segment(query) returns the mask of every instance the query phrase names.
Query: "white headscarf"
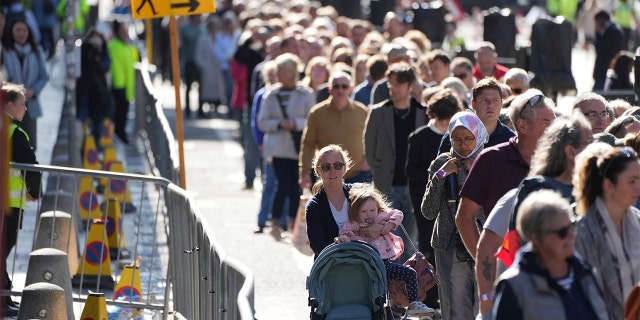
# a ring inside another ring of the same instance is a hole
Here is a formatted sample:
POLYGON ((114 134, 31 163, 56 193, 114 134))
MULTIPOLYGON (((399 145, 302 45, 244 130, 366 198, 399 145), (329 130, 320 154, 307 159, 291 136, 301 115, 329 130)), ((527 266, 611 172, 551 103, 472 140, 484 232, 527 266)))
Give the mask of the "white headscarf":
POLYGON ((452 146, 451 152, 457 156, 464 159, 469 158, 475 158, 478 152, 482 150, 489 137, 489 135, 484 125, 475 113, 468 111, 463 111, 457 113, 451 118, 447 132, 450 136, 454 129, 458 127, 463 127, 469 130, 475 136, 475 147, 468 155, 464 156, 460 155, 452 146))

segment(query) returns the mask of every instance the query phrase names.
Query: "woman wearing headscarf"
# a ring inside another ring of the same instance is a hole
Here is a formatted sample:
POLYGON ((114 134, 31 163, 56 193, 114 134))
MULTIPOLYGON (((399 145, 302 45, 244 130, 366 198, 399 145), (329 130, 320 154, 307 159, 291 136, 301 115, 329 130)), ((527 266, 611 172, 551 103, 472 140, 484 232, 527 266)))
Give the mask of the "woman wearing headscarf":
POLYGON ((640 281, 640 223, 640 211, 634 207, 640 195, 640 161, 635 151, 629 147, 613 149, 599 156, 593 156, 580 163, 574 175, 574 193, 576 200, 576 213, 582 217, 577 226, 577 234, 575 244, 576 251, 592 265, 603 282, 603 288, 606 305, 610 308, 612 319, 624 319, 624 303, 636 282, 640 281))
MULTIPOLYGON (((450 151, 439 155, 431 164, 429 168, 429 179, 422 203, 421 210, 426 219, 436 219, 431 244, 435 251, 436 271, 440 280, 439 289, 440 305, 443 319, 473 319, 478 310, 478 302, 476 298, 476 288, 473 259, 465 248, 457 229, 455 222, 455 216, 458 206, 458 188, 463 185, 473 161, 482 150, 484 145, 488 139, 488 134, 484 125, 475 113, 464 111, 457 113, 451 118, 446 135, 450 137, 452 147, 450 151)), ((483 215, 479 209, 478 219, 483 221, 483 215)))

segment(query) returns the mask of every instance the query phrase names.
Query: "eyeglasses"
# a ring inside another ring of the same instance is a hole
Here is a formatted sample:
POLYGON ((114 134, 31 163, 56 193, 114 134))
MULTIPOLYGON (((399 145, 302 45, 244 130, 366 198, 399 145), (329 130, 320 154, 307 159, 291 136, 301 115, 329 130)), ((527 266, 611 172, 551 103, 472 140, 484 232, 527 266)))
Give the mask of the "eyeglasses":
POLYGON ((525 105, 523 106, 518 115, 518 119, 520 119, 522 116, 523 111, 527 108, 527 104, 528 105, 532 107, 538 103, 541 100, 545 98, 545 96, 541 94, 537 94, 539 95, 535 95, 529 99, 525 105))
POLYGON ((338 171, 343 169, 345 165, 345 163, 337 162, 332 164, 328 163, 324 163, 320 165, 319 166, 323 172, 329 172, 332 168, 338 171))
POLYGON ((477 139, 473 138, 465 138, 464 140, 460 139, 450 139, 451 143, 456 146, 460 146, 463 145, 468 146, 472 145, 475 141, 477 139))
POLYGON ((570 224, 568 226, 555 230, 548 230, 547 229, 546 234, 554 234, 558 236, 559 238, 564 239, 569 235, 569 233, 574 231, 576 222, 574 221, 576 220, 572 220, 570 224))
POLYGON ((593 111, 588 113, 584 113, 585 116, 589 118, 589 120, 593 120, 606 119, 608 118, 608 112, 605 110, 606 111, 598 112, 593 111))
POLYGON ((601 174, 604 178, 607 178, 607 173, 610 168, 615 161, 622 158, 626 159, 629 158, 637 158, 637 154, 633 148, 626 146, 628 147, 616 148, 616 152, 614 155, 604 159, 604 161, 599 165, 603 167, 601 174))
POLYGON ((349 88, 350 86, 346 84, 333 84, 332 88, 335 89, 341 89, 345 90, 349 88))

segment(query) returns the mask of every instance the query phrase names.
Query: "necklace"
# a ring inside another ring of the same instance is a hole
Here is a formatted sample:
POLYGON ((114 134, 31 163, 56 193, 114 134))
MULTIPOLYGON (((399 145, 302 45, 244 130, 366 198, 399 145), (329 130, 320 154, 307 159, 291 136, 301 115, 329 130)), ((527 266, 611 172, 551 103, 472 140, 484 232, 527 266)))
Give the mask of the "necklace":
POLYGON ((409 106, 409 108, 402 110, 400 110, 396 108, 394 108, 394 111, 395 113, 399 118, 404 120, 407 116, 408 117, 411 112, 411 108, 409 106))

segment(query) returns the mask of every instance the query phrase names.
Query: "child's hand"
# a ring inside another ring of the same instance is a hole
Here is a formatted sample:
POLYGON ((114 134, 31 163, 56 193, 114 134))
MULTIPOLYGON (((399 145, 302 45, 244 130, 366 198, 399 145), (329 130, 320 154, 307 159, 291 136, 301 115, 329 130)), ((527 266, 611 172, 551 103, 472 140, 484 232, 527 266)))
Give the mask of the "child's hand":
POLYGON ((336 244, 350 242, 351 240, 348 236, 344 235, 337 236, 339 237, 334 238, 334 243, 338 243, 336 244))

